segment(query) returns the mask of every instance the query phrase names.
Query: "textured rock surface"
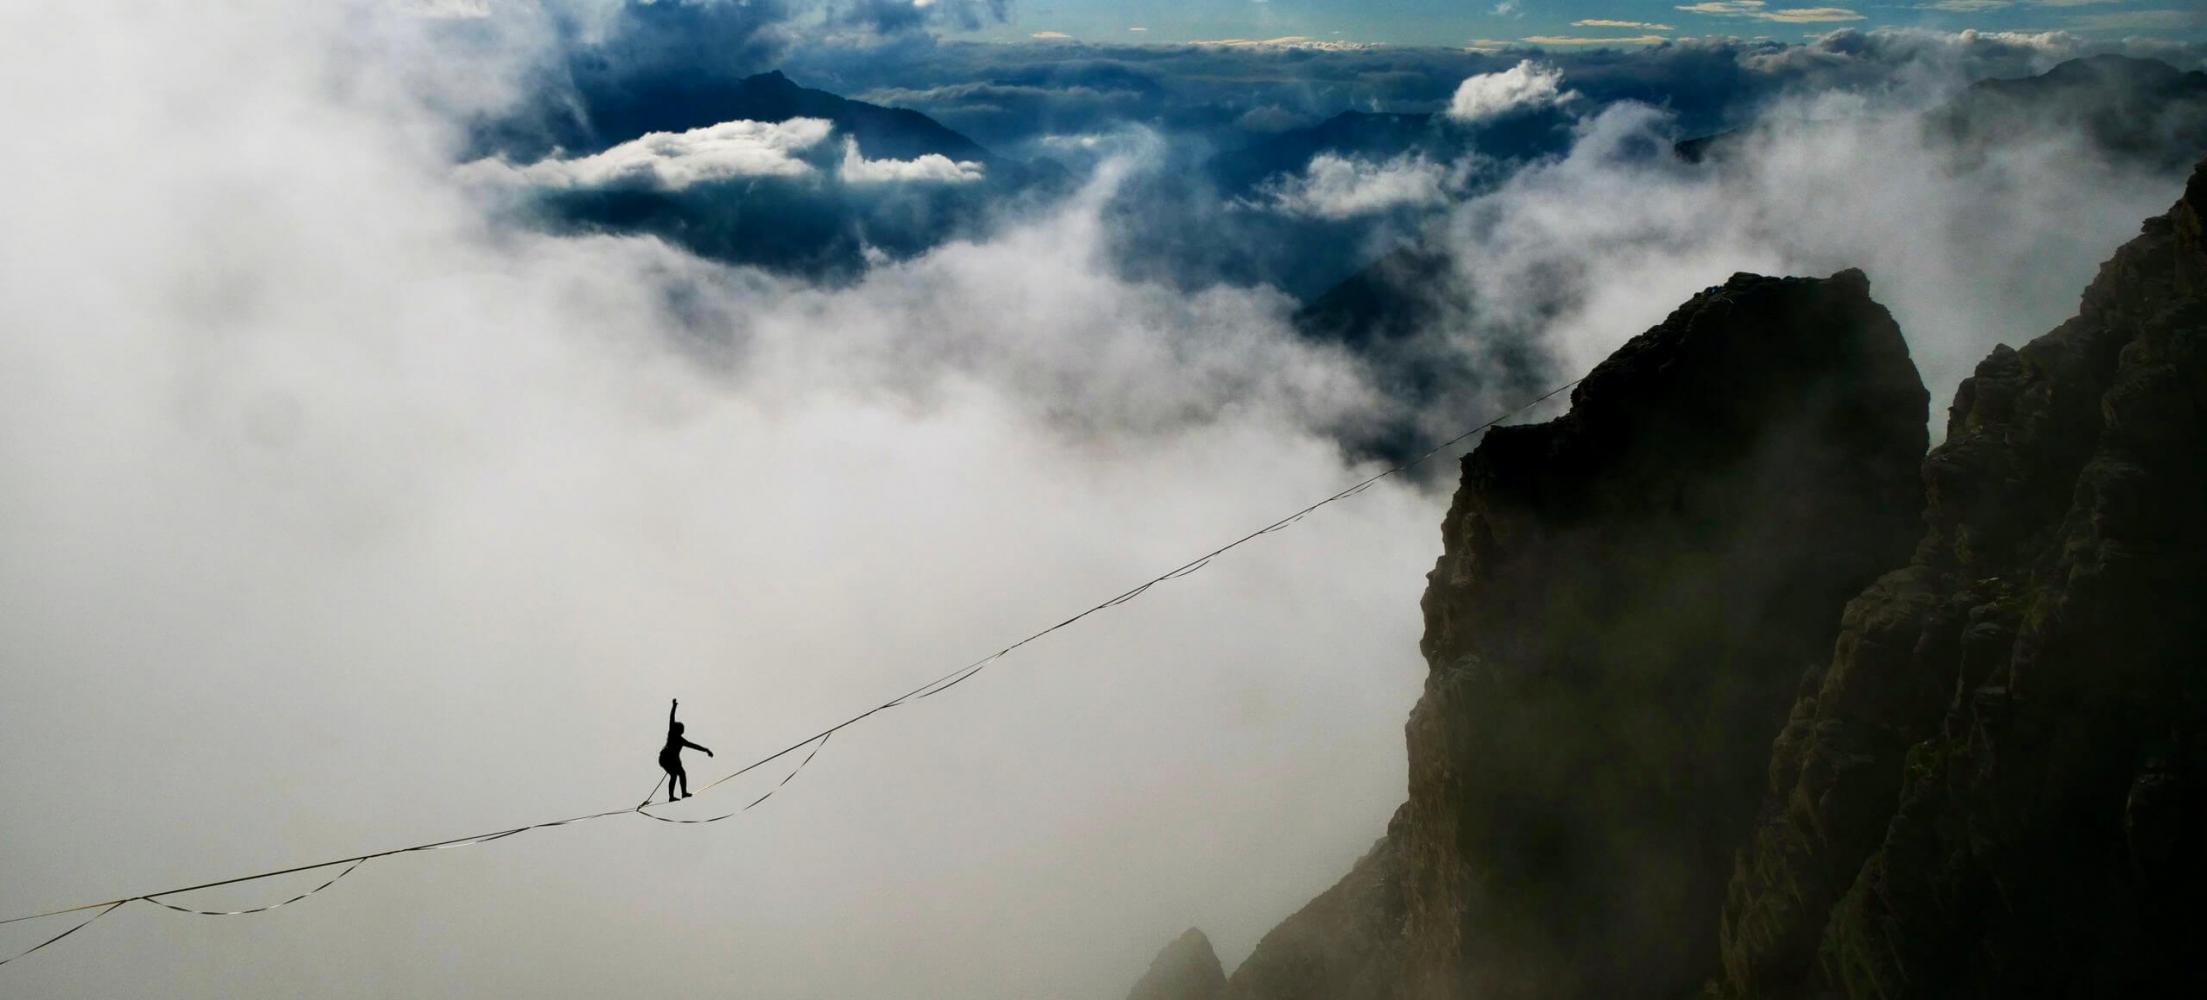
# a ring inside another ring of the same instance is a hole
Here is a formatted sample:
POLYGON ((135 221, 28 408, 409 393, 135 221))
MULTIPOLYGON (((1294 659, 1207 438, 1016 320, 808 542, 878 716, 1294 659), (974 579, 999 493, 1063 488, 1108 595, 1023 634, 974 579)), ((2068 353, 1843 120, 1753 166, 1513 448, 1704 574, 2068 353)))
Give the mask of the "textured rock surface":
POLYGON ((1400 813, 1387 834, 1338 882, 1266 935, 1249 957, 1235 970, 1225 995, 1233 1000, 1394 1000, 1403 994, 1402 973, 1404 906, 1400 875, 1400 813))
POLYGON ((1208 938, 1200 930, 1191 928, 1167 945, 1153 960, 1147 972, 1128 995, 1128 1000, 1217 1000, 1223 993, 1226 984, 1223 969, 1208 938))
POLYGON ((2207 666, 2201 613, 2207 589, 2207 275, 2207 168, 2175 207, 2103 266, 2074 319, 2019 350, 1997 349, 1956 394, 1946 442, 1925 461, 1929 525, 1912 561, 1851 602, 1829 666, 1810 680, 1773 750, 1764 816, 1732 879, 1723 921, 1721 994, 1737 996, 2207 996, 2207 910, 2207 666))
POLYGON ((1889 321, 1851 273, 1822 282, 1736 276, 1624 348, 1580 388, 1565 419, 1494 433, 1467 461, 1426 598, 1429 686, 1410 722, 1411 798, 1354 873, 1269 936, 1228 987, 1235 998, 1611 996, 1825 997, 2204 996, 2207 992, 2207 591, 2207 165, 2176 206, 2103 266, 2074 319, 2019 350, 1997 348, 1956 394, 1944 444, 1916 465, 1924 399, 1889 321))
POLYGON ((1429 682, 1408 726, 1410 798, 1399 821, 1410 997, 1666 996, 1697 988, 1715 962, 1712 934, 1733 854, 1755 813, 1770 746, 1805 671, 1828 657, 1843 601, 1904 557, 1918 534, 1927 399, 1900 333, 1857 271, 1826 279, 1737 277, 1701 294, 1607 359, 1573 393, 1571 413, 1544 424, 1497 429, 1467 459, 1424 601, 1429 682))

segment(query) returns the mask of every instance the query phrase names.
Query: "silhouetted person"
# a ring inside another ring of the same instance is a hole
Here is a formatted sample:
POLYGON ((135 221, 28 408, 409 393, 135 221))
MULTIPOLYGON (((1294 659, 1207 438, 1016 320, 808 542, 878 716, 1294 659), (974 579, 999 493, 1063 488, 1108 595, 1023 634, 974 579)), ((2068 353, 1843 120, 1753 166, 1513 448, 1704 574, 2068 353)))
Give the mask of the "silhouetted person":
POLYGON ((686 776, 679 754, 684 747, 705 752, 709 757, 714 755, 710 749, 683 738, 684 725, 674 719, 679 702, 677 698, 670 706, 669 727, 665 743, 659 755, 659 763, 668 776, 669 801, 689 797, 686 776))

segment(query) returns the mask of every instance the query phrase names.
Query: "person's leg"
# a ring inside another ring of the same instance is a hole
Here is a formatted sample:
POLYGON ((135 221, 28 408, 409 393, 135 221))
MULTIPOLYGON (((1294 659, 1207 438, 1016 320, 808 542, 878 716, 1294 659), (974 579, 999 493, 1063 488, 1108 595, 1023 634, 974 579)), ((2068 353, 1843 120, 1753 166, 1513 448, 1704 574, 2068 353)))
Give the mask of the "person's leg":
POLYGON ((681 777, 681 770, 671 767, 666 769, 667 773, 666 785, 669 797, 667 801, 671 803, 678 797, 677 784, 681 777))
POLYGON ((679 797, 684 798, 689 797, 689 792, 687 787, 686 770, 678 768, 673 773, 673 783, 679 786, 679 797))

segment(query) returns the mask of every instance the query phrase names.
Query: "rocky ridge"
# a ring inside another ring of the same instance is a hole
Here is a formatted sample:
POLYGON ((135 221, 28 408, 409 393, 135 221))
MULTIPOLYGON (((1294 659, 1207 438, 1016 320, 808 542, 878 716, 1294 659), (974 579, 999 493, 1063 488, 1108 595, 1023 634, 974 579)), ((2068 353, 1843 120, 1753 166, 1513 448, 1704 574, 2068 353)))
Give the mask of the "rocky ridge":
POLYGON ((1734 276, 1629 343, 1581 385, 1565 418, 1495 431, 1467 458, 1426 597, 1428 686, 1407 727, 1411 798, 1351 874, 1269 935, 1227 981, 1224 995, 1243 999, 1561 996, 1887 997, 2196 995, 2207 990, 2199 897, 2207 885, 2207 630, 2199 616, 2207 578, 2207 166, 2176 205, 2105 265, 2071 321, 2019 349, 1997 348, 1957 393, 1942 446, 1924 456, 1924 394, 1893 324, 1855 271, 1820 280, 1734 276))

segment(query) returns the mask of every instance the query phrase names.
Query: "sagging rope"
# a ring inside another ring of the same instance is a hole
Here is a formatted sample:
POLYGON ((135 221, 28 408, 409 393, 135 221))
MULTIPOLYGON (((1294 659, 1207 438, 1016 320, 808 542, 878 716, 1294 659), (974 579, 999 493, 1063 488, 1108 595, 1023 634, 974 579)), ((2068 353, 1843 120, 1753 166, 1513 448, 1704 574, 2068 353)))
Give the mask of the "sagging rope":
POLYGON ((232 916, 262 913, 295 903, 325 890, 357 869, 365 863, 364 859, 353 862, 333 877, 310 890, 279 902, 259 907, 237 910, 217 911, 203 910, 177 905, 163 900, 154 895, 141 897, 146 901, 177 912, 203 916, 232 916))
POLYGON ((966 681, 1018 649, 1100 612, 1130 602, 1160 583, 1182 579, 1204 568, 1215 558, 1260 537, 1281 531, 1321 508, 1364 492, 1380 481, 1411 470, 1473 437, 1578 385, 1587 376, 1581 375, 1557 386, 1415 456, 1244 535, 974 661, 743 766, 703 787, 705 792, 811 745, 812 751, 774 788, 735 812, 698 821, 664 817, 644 811, 659 786, 634 806, 282 869, 1 919, 0 925, 95 910, 86 920, 22 953, 0 961, 1 966, 32 954, 71 935, 129 902, 146 901, 191 915, 228 916, 267 912, 320 893, 368 861, 404 854, 478 845, 532 831, 633 814, 666 823, 700 824, 717 822, 745 812, 765 801, 803 770, 836 733, 881 712, 938 695, 966 681), (205 911, 172 905, 156 898, 337 866, 350 865, 342 873, 308 892, 269 906, 235 911, 205 911))

